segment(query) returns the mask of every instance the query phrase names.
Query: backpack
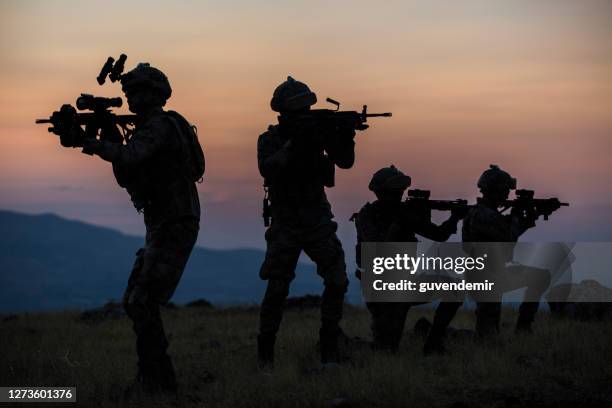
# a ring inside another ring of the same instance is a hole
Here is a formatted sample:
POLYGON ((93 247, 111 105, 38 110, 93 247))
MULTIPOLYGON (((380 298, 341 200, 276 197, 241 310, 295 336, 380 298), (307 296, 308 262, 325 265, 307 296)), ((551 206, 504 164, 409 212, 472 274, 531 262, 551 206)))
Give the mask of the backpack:
POLYGON ((355 275, 357 279, 361 280, 362 269, 361 264, 361 244, 363 240, 363 235, 361 221, 361 217, 363 217, 364 213, 368 211, 371 204, 367 203, 359 212, 353 213, 349 221, 354 222, 356 230, 357 241, 355 247, 355 259, 357 267, 355 271, 355 275))
POLYGON ((185 159, 186 176, 193 182, 201 183, 205 172, 205 159, 203 150, 199 142, 197 134, 197 128, 189 123, 184 117, 175 111, 170 110, 166 112, 171 121, 179 134, 181 145, 181 150, 185 159))

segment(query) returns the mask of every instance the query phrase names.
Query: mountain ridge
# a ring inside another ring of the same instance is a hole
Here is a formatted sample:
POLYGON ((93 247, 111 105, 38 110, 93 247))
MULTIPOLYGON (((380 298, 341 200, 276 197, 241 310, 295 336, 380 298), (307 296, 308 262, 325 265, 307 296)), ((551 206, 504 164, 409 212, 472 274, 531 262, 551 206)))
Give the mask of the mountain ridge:
MULTIPOLYGON (((66 219, 53 213, 29 214, 0 209, 0 222, 3 232, 0 237, 0 312, 12 312, 59 309, 83 309, 98 306, 112 299, 119 299, 123 293, 134 259, 134 253, 144 244, 144 238, 126 234, 108 227, 93 225, 82 221, 66 219)), ((266 283, 258 278, 258 271, 265 254, 263 250, 246 248, 228 249, 213 249, 195 246, 173 300, 179 304, 203 297, 214 304, 251 304, 260 302, 266 283)), ((299 295, 322 292, 322 281, 316 274, 314 264, 299 262, 291 295, 299 295)))

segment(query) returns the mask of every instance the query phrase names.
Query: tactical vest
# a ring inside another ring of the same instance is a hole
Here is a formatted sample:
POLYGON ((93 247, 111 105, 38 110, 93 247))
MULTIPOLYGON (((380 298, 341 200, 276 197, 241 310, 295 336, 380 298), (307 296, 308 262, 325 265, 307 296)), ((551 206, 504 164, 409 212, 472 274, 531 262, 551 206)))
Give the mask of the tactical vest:
POLYGON ((200 153, 194 151, 194 131, 185 119, 176 112, 163 112, 164 119, 170 122, 171 133, 157 136, 166 138, 164 146, 152 156, 132 170, 133 174, 126 188, 136 208, 144 213, 146 223, 156 223, 166 220, 188 217, 200 218, 200 203, 194 180, 197 175, 203 175, 203 153, 201 154, 202 162, 197 158, 200 153))
MULTIPOLYGON (((276 174, 272 177, 264 179, 264 185, 267 189, 270 202, 270 211, 273 219, 300 220, 308 224, 317 223, 320 219, 333 217, 330 206, 325 193, 324 187, 332 187, 334 184, 335 166, 323 151, 319 154, 311 154, 297 155, 289 165, 289 169, 281 174, 276 174)), ((281 133, 280 125, 273 125, 261 136, 267 138, 267 143, 273 143, 279 151, 288 138, 281 133)))
MULTIPOLYGON (((392 213, 389 208, 383 207, 379 201, 372 203, 367 203, 362 207, 358 213, 354 213, 350 219, 355 225, 357 236, 357 241, 355 249, 356 261, 359 268, 361 267, 361 242, 418 242, 414 231, 404 228, 398 231, 398 235, 390 235, 389 232, 390 227, 397 218, 397 212, 401 207, 396 207, 392 213)), ((359 270, 355 273, 358 275, 359 270)))

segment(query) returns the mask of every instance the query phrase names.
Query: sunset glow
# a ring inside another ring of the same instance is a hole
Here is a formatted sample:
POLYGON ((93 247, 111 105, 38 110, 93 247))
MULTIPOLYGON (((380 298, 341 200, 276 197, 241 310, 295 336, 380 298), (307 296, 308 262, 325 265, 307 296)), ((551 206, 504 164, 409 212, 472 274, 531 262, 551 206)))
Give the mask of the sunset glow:
POLYGON ((571 203, 530 236, 549 239, 588 240, 612 239, 612 141, 612 3, 604 1, 499 1, 413 2, 199 2, 143 2, 3 1, 0 7, 1 44, 0 71, 0 208, 29 212, 48 212, 141 234, 142 222, 125 193, 115 184, 109 164, 59 145, 58 138, 33 123, 85 92, 105 96, 122 96, 118 84, 97 85, 95 78, 108 55, 128 54, 127 69, 144 60, 166 72, 174 90, 166 108, 177 110, 196 125, 207 157, 207 174, 199 189, 204 211, 199 244, 214 247, 263 247, 263 227, 261 216, 262 181, 256 166, 256 139, 276 117, 268 105, 273 89, 289 75, 307 83, 317 94, 322 108, 327 95, 342 102, 342 109, 360 109, 366 103, 372 112, 393 111, 393 118, 373 120, 370 129, 357 135, 357 159, 354 169, 337 171, 336 187, 328 192, 345 246, 353 245, 349 215, 373 197, 366 187, 374 170, 393 163, 413 178, 413 187, 431 189, 433 198, 466 198, 473 201, 476 196, 475 180, 490 163, 498 164, 516 176, 521 187, 535 189, 539 196, 555 195, 571 203))

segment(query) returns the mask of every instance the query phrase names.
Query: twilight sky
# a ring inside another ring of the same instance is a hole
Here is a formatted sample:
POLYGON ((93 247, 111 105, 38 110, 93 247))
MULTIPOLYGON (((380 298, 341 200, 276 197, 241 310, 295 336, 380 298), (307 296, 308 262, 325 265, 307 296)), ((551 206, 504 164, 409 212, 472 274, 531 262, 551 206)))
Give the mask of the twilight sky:
POLYGON ((97 85, 95 78, 108 55, 128 54, 127 69, 144 60, 161 69, 169 76, 174 92, 166 107, 179 111, 197 126, 207 157, 206 181, 198 187, 204 210, 199 244, 220 248, 264 247, 261 213, 262 181, 256 168, 256 139, 276 117, 269 107, 271 92, 289 74, 309 84, 323 102, 327 95, 342 102, 343 109, 358 109, 366 102, 371 111, 393 111, 393 118, 376 120, 368 131, 357 135, 357 162, 353 170, 337 170, 336 187, 328 192, 347 252, 352 252, 354 231, 348 216, 372 197, 366 186, 373 171, 392 163, 413 177, 413 187, 432 189, 432 198, 476 198, 475 181, 489 163, 497 163, 518 178, 520 187, 535 189, 540 196, 554 195, 572 203, 525 236, 525 240, 612 240, 612 2, 602 1, 424 1, 247 2, 1 1, 0 14, 0 208, 36 213, 51 212, 141 235, 143 227, 126 194, 115 183, 108 163, 59 146, 57 139, 33 119, 47 116, 63 103, 73 103, 80 92, 119 97, 119 84, 97 85))

